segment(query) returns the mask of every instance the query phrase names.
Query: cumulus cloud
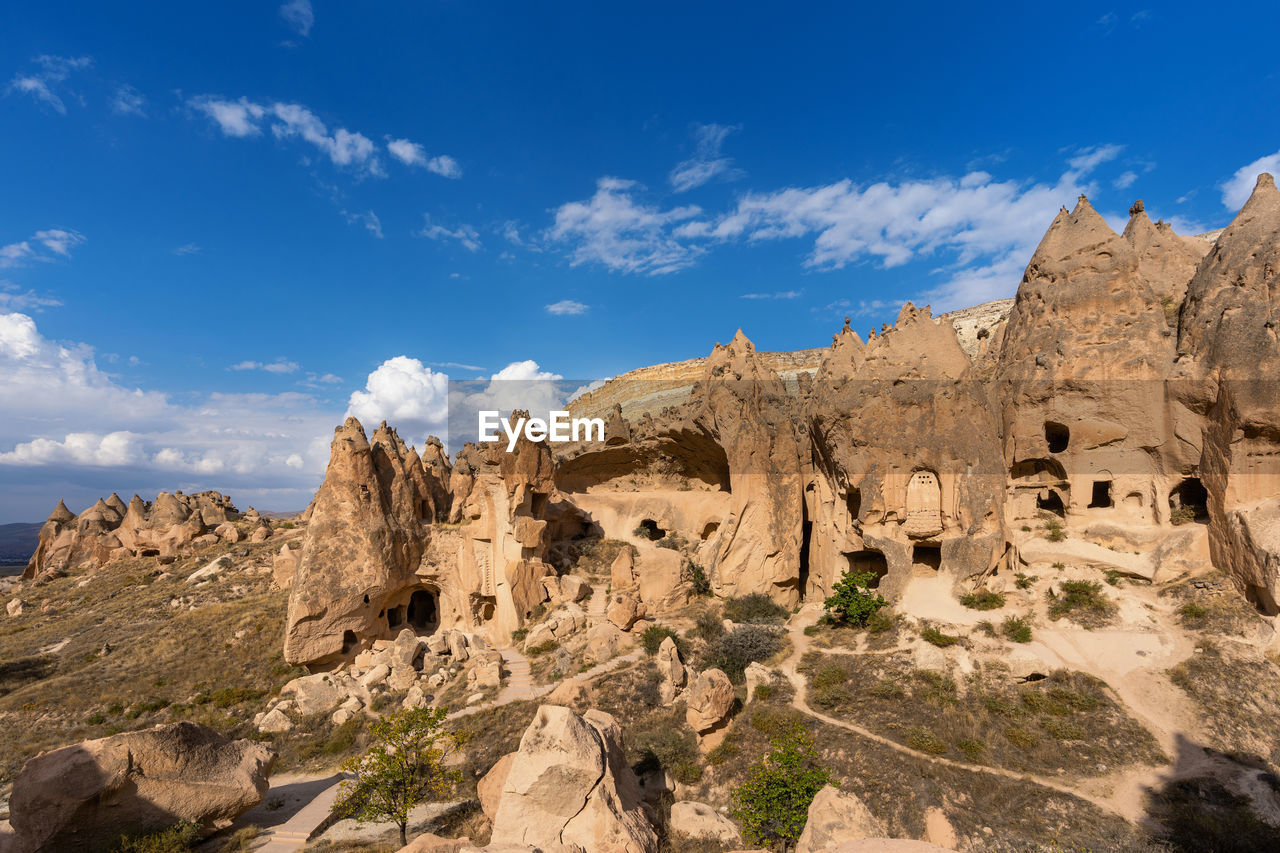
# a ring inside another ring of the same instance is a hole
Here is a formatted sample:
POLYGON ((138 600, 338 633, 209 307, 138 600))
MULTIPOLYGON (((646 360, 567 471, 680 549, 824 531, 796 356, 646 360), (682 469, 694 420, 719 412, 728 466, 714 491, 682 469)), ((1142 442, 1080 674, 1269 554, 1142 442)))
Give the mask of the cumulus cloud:
POLYGON ((455 159, 447 155, 429 156, 423 146, 406 139, 392 139, 387 142, 387 149, 393 157, 406 165, 425 168, 429 171, 447 178, 460 178, 462 174, 461 167, 455 159))
POLYGON ((279 140, 298 138, 315 147, 336 166, 364 171, 381 176, 382 171, 375 144, 363 134, 340 127, 331 132, 328 126, 308 108, 300 104, 276 102, 266 106, 243 97, 237 100, 230 100, 214 96, 204 95, 188 100, 189 108, 210 118, 226 136, 240 138, 261 135, 263 123, 269 123, 272 135, 279 140))
POLYGON ((305 506, 323 474, 329 434, 339 414, 306 394, 196 394, 192 403, 177 403, 162 393, 124 385, 98 367, 92 348, 84 344, 56 342, 43 337, 31 315, 12 312, 0 314, 0 411, 0 462, 6 487, 0 498, 0 513, 15 518, 30 518, 32 506, 53 505, 64 488, 67 499, 91 502, 96 495, 127 488, 152 494, 159 490, 213 488, 231 492, 239 501, 268 499, 271 507, 285 509, 305 506))
POLYGON ((570 202, 557 209, 554 222, 548 233, 549 238, 571 246, 571 265, 598 263, 613 271, 654 275, 669 273, 692 266, 701 250, 679 239, 671 233, 673 225, 697 217, 702 211, 698 206, 683 206, 664 211, 636 200, 632 192, 640 188, 635 182, 611 177, 599 179, 594 197, 586 201, 570 202))
POLYGON ((112 111, 120 115, 128 115, 145 116, 145 98, 137 89, 128 85, 120 85, 112 96, 110 103, 112 111))
POLYGON ((279 7, 279 14, 293 30, 303 37, 308 37, 314 24, 314 12, 310 0, 290 0, 279 7))
POLYGON ((66 105, 60 92, 63 88, 62 84, 69 78, 72 72, 90 67, 93 63, 92 57, 65 57, 50 55, 41 55, 32 60, 39 69, 25 74, 20 73, 11 80, 5 94, 15 93, 27 95, 51 108, 59 114, 67 114, 66 105))
POLYGON ((59 257, 69 257, 72 248, 84 242, 85 238, 78 232, 71 230, 49 229, 36 232, 26 240, 0 246, 0 268, 20 266, 27 262, 36 261, 52 261, 59 257))
POLYGON ((278 374, 290 374, 299 371, 299 365, 295 362, 282 359, 278 359, 272 362, 243 361, 231 366, 228 370, 240 371, 258 370, 278 374))
POLYGON ((1257 176, 1261 173, 1266 172, 1280 178, 1280 151, 1272 154, 1261 157, 1236 171, 1232 177, 1222 184, 1222 203, 1229 209, 1233 211, 1239 210, 1247 201, 1255 187, 1257 176))
POLYGON ((367 427, 371 428, 384 420, 396 427, 407 440, 419 443, 429 434, 440 434, 445 431, 448 418, 448 376, 423 365, 418 359, 402 355, 387 360, 367 376, 365 388, 352 393, 349 397, 347 415, 356 417, 367 427))
POLYGON ((695 131, 696 149, 692 157, 678 164, 669 175, 669 180, 675 192, 680 193, 699 187, 717 178, 730 179, 741 177, 743 173, 734 167, 732 158, 722 156, 721 151, 725 138, 739 127, 708 124, 697 127, 695 131))
POLYGON ((471 252, 475 252, 482 248, 477 230, 470 225, 462 224, 453 229, 449 229, 442 225, 432 223, 429 215, 424 214, 424 227, 415 233, 418 236, 437 241, 457 241, 466 249, 471 252))
POLYGON ((545 310, 550 314, 559 316, 568 315, 579 315, 584 313, 589 310, 589 305, 569 299, 565 299, 545 306, 545 310))

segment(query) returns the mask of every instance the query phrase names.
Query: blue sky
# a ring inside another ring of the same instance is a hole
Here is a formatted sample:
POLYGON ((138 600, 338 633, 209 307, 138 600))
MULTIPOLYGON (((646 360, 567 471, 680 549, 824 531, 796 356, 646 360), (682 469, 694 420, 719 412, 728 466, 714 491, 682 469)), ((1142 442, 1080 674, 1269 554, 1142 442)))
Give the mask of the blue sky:
POLYGON ((288 3, 4 4, 0 21, 0 521, 42 519, 60 495, 77 511, 101 492, 215 487, 262 508, 300 508, 321 477, 331 428, 347 413, 392 419, 415 442, 444 423, 443 378, 552 375, 592 380, 650 363, 701 356, 741 326, 762 350, 824 346, 847 313, 862 330, 891 319, 906 298, 945 310, 1013 294, 1030 252, 1058 209, 1084 191, 1118 228, 1134 198, 1185 232, 1223 226, 1260 169, 1280 167, 1275 4, 1022 4, 995 12, 963 4, 595 4, 346 3, 294 0, 288 3))

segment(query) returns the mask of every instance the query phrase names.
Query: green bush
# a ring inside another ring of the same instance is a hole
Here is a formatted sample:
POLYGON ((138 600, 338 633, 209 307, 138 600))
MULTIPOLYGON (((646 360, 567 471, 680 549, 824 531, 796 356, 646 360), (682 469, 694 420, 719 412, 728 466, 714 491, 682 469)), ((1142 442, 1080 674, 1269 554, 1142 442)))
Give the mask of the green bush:
POLYGON ((1032 639, 1032 630, 1029 622, 1020 617, 1010 615, 1001 623, 1001 633, 1012 642, 1021 643, 1029 643, 1032 639))
POLYGON ((1038 576, 1021 573, 1016 573, 1015 578, 1015 586, 1019 589, 1030 589, 1038 579, 1038 576))
POLYGON ((1108 622, 1117 610, 1116 606, 1108 600, 1102 590, 1102 586, 1099 582, 1078 580, 1080 581, 1063 581, 1059 584, 1060 594, 1055 595, 1051 589, 1045 593, 1049 604, 1048 615, 1054 620, 1069 616, 1087 627, 1095 627, 1108 622))
POLYGON ((867 625, 871 619, 880 609, 888 606, 888 602, 878 593, 872 593, 868 585, 876 576, 871 572, 859 572, 847 571, 833 587, 832 595, 825 600, 824 606, 830 619, 834 622, 862 627, 867 625))
POLYGON ((751 768, 747 780, 732 792, 732 816, 742 825, 744 838, 753 845, 781 845, 788 848, 798 839, 807 820, 809 808, 818 792, 831 781, 831 774, 821 765, 811 737, 801 724, 793 723, 787 730, 771 738, 771 752, 751 768))
POLYGON ((691 560, 686 560, 684 568, 685 579, 691 584, 693 593, 699 597, 710 596, 712 592, 710 581, 703 567, 691 560))
POLYGON ((789 614, 787 610, 764 594, 754 593, 745 596, 726 599, 724 606, 725 617, 736 623, 759 624, 782 624, 789 614))
POLYGON ((1054 519, 1050 519, 1043 524, 1043 527, 1046 532, 1046 538, 1052 542, 1059 542, 1065 540, 1067 535, 1060 520, 1054 519))
POLYGON ((1005 605, 1005 598, 1004 594, 985 590, 963 594, 959 599, 961 604, 967 608, 981 611, 999 609, 1005 605))
POLYGON ((1170 520, 1171 524, 1176 526, 1196 521, 1196 512, 1194 508, 1186 506, 1181 506, 1172 510, 1170 514, 1170 520))
POLYGON ((203 833, 200 825, 187 821, 182 821, 169 828, 158 832, 132 836, 122 836, 113 848, 111 853, 190 853, 194 844, 199 841, 203 833))
POLYGON ((513 643, 523 643, 528 634, 529 629, 526 627, 522 627, 512 631, 511 636, 513 643))
POLYGON ((632 725, 628 735, 634 751, 641 757, 634 767, 640 773, 661 768, 669 771, 676 780, 683 784, 696 784, 702 777, 703 769, 696 735, 681 716, 671 713, 658 713, 637 724, 632 725))
POLYGON ((894 628, 897 623, 898 616, 890 608, 878 608, 867 620, 865 627, 869 633, 880 633, 894 628))
POLYGON ((525 650, 526 654, 532 657, 540 656, 559 648, 559 644, 555 639, 550 639, 525 650))
POLYGON ((929 626, 920 631, 920 636, 927 642, 939 647, 946 647, 954 645, 960 642, 960 638, 955 636, 945 634, 933 626, 929 626))
POLYGON ((777 654, 782 648, 782 639, 767 628, 754 625, 741 625, 731 632, 724 634, 710 645, 704 668, 719 668, 735 683, 741 683, 744 679, 745 668, 752 663, 765 660, 777 654))
POLYGON ((712 642, 726 633, 723 623, 723 618, 717 609, 709 607, 698 614, 695 620, 694 634, 705 641, 712 642))
POLYGON ((1187 601, 1178 608, 1177 612, 1183 625, 1189 627, 1202 627, 1210 612, 1208 608, 1196 601, 1187 601))
POLYGON ((913 727, 906 732, 906 744, 913 749, 933 755, 942 755, 948 751, 948 744, 928 729, 923 727, 913 727))
POLYGON ((641 640, 645 652, 650 656, 655 655, 664 640, 668 637, 672 638, 679 648, 681 641, 674 631, 665 626, 655 624, 647 628, 642 635, 641 640))

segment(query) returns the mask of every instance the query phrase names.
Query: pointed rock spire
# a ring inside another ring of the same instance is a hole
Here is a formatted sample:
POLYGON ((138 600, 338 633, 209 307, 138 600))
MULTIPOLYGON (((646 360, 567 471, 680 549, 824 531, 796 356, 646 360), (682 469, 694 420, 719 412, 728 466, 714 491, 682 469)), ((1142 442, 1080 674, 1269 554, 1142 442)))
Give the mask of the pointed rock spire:
POLYGON ((48 521, 53 521, 59 523, 65 523, 72 520, 77 517, 66 506, 64 500, 60 499, 58 504, 49 516, 48 521))

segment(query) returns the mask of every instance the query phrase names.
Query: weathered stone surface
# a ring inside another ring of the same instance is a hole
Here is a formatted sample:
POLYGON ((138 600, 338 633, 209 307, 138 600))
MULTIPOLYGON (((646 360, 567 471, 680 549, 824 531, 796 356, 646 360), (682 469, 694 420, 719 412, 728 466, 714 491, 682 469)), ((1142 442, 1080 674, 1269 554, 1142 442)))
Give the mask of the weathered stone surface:
POLYGON ((884 837, 885 833, 883 826, 870 812, 858 797, 829 785, 818 792, 810 807, 805 828, 797 842, 796 853, 824 853, 838 848, 839 844, 860 839, 884 837))
POLYGON ((710 806, 703 803, 688 801, 672 803, 668 824, 668 831, 673 835, 693 839, 705 839, 715 841, 722 845, 738 846, 742 844, 741 835, 733 822, 710 806))
POLYGON ((17 852, 108 849, 123 834, 137 834, 166 828, 180 819, 211 826, 222 826, 259 803, 268 789, 267 777, 276 756, 266 745, 247 740, 231 741, 204 726, 185 722, 88 741, 48 752, 29 760, 15 780, 9 807, 17 852))
POLYGON ((681 659, 675 643, 671 637, 665 637, 660 645, 654 659, 655 664, 660 676, 659 691, 661 699, 664 704, 670 704, 686 686, 688 675, 687 671, 681 659))
POLYGON ((640 614, 640 605, 632 596, 624 594, 614 594, 611 599, 606 613, 608 620, 621 630, 625 631, 630 629, 640 614))
POLYGON ((643 810, 635 777, 626 762, 618 726, 611 716, 593 710, 581 717, 564 707, 543 705, 531 723, 510 766, 493 822, 492 841, 496 844, 529 844, 551 853, 568 853, 575 849, 615 853, 646 853, 657 849, 658 839, 643 810))
POLYGON ((746 694, 748 703, 756 698, 756 688, 762 684, 767 685, 772 683, 773 675, 768 668, 758 662, 753 662, 747 666, 745 672, 746 694))
POLYGON ((634 553, 630 545, 620 549, 613 561, 610 569, 612 589, 616 591, 622 591, 631 588, 635 583, 635 566, 634 553))
POLYGON ((512 765, 518 754, 514 752, 503 755, 477 783, 477 793, 483 813, 492 820, 496 816, 503 789, 505 785, 512 765))
POLYGON ((722 670, 712 668, 702 672, 692 683, 687 698, 686 720, 693 729, 700 734, 708 732, 720 726, 727 718, 732 709, 735 698, 733 687, 728 677, 722 670))

